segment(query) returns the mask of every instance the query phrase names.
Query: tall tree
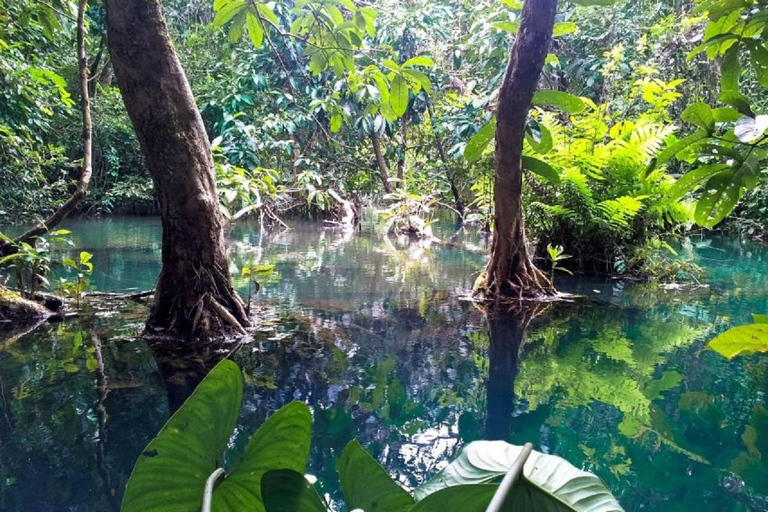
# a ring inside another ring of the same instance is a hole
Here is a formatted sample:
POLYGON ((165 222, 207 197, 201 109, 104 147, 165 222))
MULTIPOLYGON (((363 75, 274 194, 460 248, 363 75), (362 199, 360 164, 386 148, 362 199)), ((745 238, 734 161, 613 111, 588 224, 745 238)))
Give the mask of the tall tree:
POLYGON ((545 275, 536 268, 528 253, 522 206, 522 154, 527 118, 545 61, 553 29, 558 0, 526 0, 521 13, 519 29, 513 45, 498 100, 495 142, 495 187, 494 198, 495 208, 494 233, 490 260, 487 266, 485 282, 482 291, 487 298, 499 299, 512 298, 536 298, 554 294, 554 288, 545 275))
POLYGON ((228 264, 224 231, 225 220, 220 210, 210 144, 189 84, 175 52, 162 14, 159 0, 107 0, 108 42, 114 73, 128 113, 140 143, 157 192, 163 227, 162 270, 157 282, 154 302, 147 329, 182 336, 206 337, 231 330, 242 333, 249 322, 242 301, 232 287, 228 264))

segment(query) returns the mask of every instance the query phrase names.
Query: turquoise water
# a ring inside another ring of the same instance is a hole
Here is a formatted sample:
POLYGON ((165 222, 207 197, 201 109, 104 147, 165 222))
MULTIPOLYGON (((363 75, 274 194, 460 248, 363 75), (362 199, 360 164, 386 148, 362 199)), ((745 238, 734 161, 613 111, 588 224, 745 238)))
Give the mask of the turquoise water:
MULTIPOLYGON (((233 356, 247 375, 243 410, 233 443, 234 454, 270 413, 291 400, 303 400, 313 409, 314 427, 311 467, 323 492, 340 499, 334 461, 349 440, 357 437, 402 485, 412 488, 430 477, 472 439, 500 438, 553 453, 603 477, 627 511, 768 511, 768 356, 752 355, 728 360, 705 347, 708 340, 726 328, 750 322, 750 313, 768 313, 768 251, 726 238, 696 239, 686 247, 704 268, 707 287, 682 290, 610 280, 558 277, 560 288, 587 296, 573 304, 557 304, 538 312, 526 329, 524 345, 515 334, 516 311, 490 319, 460 297, 471 287, 485 260, 484 241, 468 232, 457 237, 458 245, 421 247, 383 238, 369 221, 358 234, 324 228, 317 223, 296 222, 291 231, 260 232, 257 225, 239 224, 231 232, 233 272, 245 265, 274 264, 276 273, 265 279, 252 307, 258 324, 255 333, 233 356)), ((211 354, 154 353, 139 336, 147 310, 141 304, 93 302, 82 317, 0 341, 0 511, 117 511, 123 489, 138 454, 162 425, 211 354)), ((76 248, 94 253, 91 286, 104 292, 151 289, 159 271, 160 223, 152 217, 68 221, 76 248)), ((441 235, 451 234, 453 226, 443 222, 441 235)), ((238 280, 238 288, 245 294, 248 283, 238 280)))

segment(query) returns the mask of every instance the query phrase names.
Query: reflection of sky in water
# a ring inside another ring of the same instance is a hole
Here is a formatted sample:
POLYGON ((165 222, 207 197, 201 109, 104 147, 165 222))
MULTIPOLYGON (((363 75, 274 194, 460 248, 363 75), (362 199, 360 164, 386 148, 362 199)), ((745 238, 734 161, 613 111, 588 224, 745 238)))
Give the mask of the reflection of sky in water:
MULTIPOLYGON (((297 223, 294 230, 261 235, 256 226, 241 224, 232 229, 233 268, 273 262, 278 273, 262 280, 263 289, 253 307, 260 324, 251 342, 234 356, 247 375, 244 406, 234 443, 236 452, 268 414, 293 398, 310 403, 315 423, 310 472, 317 476, 320 489, 336 499, 339 495, 334 461, 350 438, 357 437, 403 485, 413 488, 439 469, 468 441, 501 434, 517 445, 531 440, 542 451, 558 454, 604 478, 628 510, 693 511, 705 504, 709 510, 765 511, 768 482, 768 413, 765 396, 768 365, 764 356, 742 357, 730 362, 704 348, 706 341, 729 326, 747 323, 752 312, 768 312, 766 251, 740 246, 725 238, 695 243, 687 247, 707 269, 708 288, 684 291, 612 280, 558 277, 561 288, 591 297, 589 301, 553 306, 531 321, 519 359, 511 329, 504 325, 491 340, 484 316, 458 296, 471 287, 485 260, 483 240, 466 233, 456 240, 479 250, 462 250, 445 244, 426 248, 386 241, 369 226, 357 234, 321 229, 317 224, 297 223)), ((113 510, 136 456, 168 416, 168 400, 155 361, 144 343, 135 339, 145 315, 142 307, 130 306, 120 316, 104 312, 62 325, 48 326, 17 340, 0 342, 0 510, 113 510), (109 384, 105 398, 97 392, 94 340, 100 340, 109 384), (102 399, 108 416, 101 430, 95 406, 102 399)), ((69 221, 78 248, 94 253, 93 284, 102 290, 151 289, 159 269, 160 233, 157 219, 117 218, 100 221, 69 221)), ((184 367, 177 361, 171 365, 171 387, 184 380, 184 367)), ((451 235, 451 225, 444 222, 437 234, 451 235)), ((247 281, 236 279, 239 290, 247 291, 247 281)))

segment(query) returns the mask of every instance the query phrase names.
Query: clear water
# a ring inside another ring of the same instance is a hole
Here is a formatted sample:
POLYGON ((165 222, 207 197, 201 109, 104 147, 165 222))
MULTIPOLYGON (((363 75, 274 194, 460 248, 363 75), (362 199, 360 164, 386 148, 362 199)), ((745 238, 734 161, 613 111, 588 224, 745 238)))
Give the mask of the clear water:
MULTIPOLYGON (((312 408, 315 424, 310 472, 318 476, 318 485, 335 500, 339 497, 334 461, 350 438, 358 438, 402 485, 412 488, 431 476, 472 439, 501 438, 561 456, 603 477, 628 511, 768 511, 768 355, 754 355, 728 360, 705 348, 707 340, 730 326, 748 323, 752 312, 768 313, 768 251, 719 238, 689 248, 706 269, 707 288, 668 291, 656 285, 558 277, 561 289, 586 295, 589 299, 549 307, 530 322, 521 352, 509 317, 496 318, 491 338, 487 319, 471 304, 459 299, 472 285, 485 260, 483 241, 466 233, 456 240, 463 246, 400 246, 383 238, 368 222, 361 233, 348 234, 313 223, 296 223, 292 231, 261 233, 256 225, 239 224, 231 232, 234 265, 275 263, 277 274, 265 280, 252 309, 258 320, 257 333, 233 356, 246 373, 245 403, 234 441, 235 453, 270 412, 292 400, 304 400, 312 408)), ((147 310, 141 305, 92 303, 87 314, 63 324, 42 326, 30 334, 0 339, 0 511, 118 511, 122 491, 138 454, 159 429, 205 362, 205 355, 153 353, 139 336, 147 310)), ((151 288, 159 270, 160 223, 151 217, 68 221, 78 248, 94 253, 93 288, 112 291, 151 288)), ((443 235, 453 227, 443 222, 443 235)))

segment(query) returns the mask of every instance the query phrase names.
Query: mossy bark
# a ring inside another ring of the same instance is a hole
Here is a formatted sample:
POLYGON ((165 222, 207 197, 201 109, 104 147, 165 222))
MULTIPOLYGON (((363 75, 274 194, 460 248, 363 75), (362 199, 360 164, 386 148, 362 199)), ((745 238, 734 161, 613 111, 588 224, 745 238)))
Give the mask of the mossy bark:
POLYGON ((51 316, 51 311, 39 304, 24 298, 17 293, 0 286, 0 329, 6 327, 17 326, 21 324, 32 323, 51 316))

